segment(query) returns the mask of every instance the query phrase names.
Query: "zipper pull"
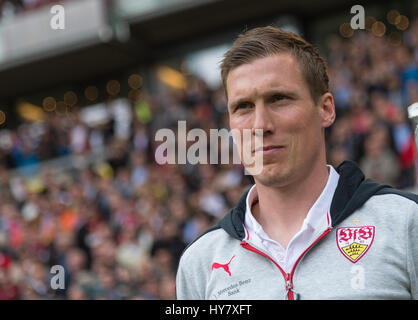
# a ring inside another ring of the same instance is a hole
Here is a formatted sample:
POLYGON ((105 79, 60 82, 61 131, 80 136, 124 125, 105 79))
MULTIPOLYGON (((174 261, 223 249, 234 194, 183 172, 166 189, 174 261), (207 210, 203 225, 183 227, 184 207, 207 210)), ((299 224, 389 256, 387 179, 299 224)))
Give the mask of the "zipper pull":
POLYGON ((290 279, 290 274, 287 273, 285 276, 286 289, 289 290, 291 290, 293 287, 293 285, 290 279))
POLYGON ((289 291, 291 291, 294 300, 300 300, 300 295, 293 290, 293 284, 291 280, 291 276, 290 274, 286 274, 285 279, 286 295, 286 299, 290 298, 289 297, 289 291))
POLYGON ((285 296, 285 300, 287 300, 291 299, 289 294, 292 289, 293 286, 290 278, 290 274, 286 273, 285 276, 285 287, 286 291, 285 296))

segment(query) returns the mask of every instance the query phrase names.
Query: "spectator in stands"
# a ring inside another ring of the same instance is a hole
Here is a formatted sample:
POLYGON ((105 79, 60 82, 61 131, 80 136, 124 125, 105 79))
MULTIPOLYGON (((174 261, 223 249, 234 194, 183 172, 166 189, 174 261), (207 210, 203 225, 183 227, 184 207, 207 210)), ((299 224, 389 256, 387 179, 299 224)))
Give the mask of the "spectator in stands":
POLYGON ((364 144, 365 153, 360 162, 360 167, 366 176, 381 182, 388 184, 392 186, 397 185, 398 178, 400 173, 399 166, 396 155, 388 148, 388 132, 387 128, 381 125, 378 125, 367 134, 364 144))

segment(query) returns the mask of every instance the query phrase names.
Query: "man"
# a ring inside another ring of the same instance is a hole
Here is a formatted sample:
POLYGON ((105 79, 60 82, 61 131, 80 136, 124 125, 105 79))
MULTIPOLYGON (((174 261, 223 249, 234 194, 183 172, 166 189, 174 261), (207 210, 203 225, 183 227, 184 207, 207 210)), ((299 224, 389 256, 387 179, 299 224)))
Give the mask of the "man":
POLYGON ((237 205, 215 226, 209 229, 189 246, 181 257, 176 280, 176 297, 180 299, 418 299, 418 196, 397 190, 365 178, 355 162, 345 161, 336 169, 327 165, 324 132, 335 120, 334 98, 329 91, 326 64, 312 45, 296 35, 273 27, 253 29, 239 36, 225 56, 221 66, 222 77, 228 101, 230 128, 238 130, 251 129, 256 140, 256 129, 262 129, 263 148, 253 151, 263 156, 263 170, 254 177, 255 185, 243 194, 237 205))

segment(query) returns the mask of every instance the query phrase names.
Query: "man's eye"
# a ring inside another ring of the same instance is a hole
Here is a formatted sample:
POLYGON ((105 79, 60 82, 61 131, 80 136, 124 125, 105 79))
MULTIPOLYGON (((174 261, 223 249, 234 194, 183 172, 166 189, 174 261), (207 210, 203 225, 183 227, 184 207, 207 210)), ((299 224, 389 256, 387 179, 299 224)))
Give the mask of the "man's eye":
POLYGON ((235 109, 236 110, 249 108, 250 104, 248 103, 240 103, 242 104, 238 104, 235 109))
POLYGON ((274 95, 272 96, 272 100, 273 102, 277 101, 281 101, 287 98, 286 96, 277 94, 278 95, 274 95))

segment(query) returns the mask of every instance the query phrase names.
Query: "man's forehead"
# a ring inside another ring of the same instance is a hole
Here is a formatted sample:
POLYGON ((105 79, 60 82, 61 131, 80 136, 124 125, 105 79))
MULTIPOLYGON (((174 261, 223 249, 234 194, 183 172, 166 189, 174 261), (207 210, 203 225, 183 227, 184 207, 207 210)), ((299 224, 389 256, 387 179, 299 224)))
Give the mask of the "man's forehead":
POLYGON ((234 96, 248 94, 250 90, 264 91, 273 88, 280 88, 290 90, 295 83, 296 82, 303 80, 298 66, 294 57, 289 53, 281 53, 279 54, 257 59, 249 63, 241 65, 231 70, 227 78, 227 97, 228 99, 234 96))

